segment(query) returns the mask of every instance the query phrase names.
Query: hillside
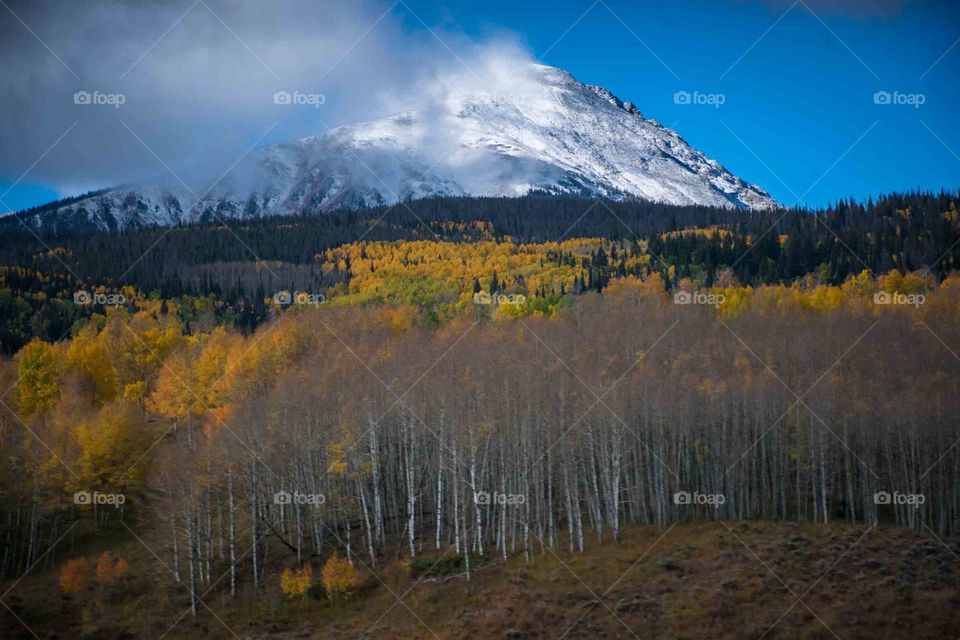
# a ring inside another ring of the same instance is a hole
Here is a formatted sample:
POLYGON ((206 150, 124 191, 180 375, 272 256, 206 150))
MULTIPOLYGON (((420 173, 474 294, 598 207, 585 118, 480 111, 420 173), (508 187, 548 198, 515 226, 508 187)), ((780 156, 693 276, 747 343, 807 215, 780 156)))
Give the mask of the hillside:
MULTIPOLYGON (((954 610, 952 553, 939 550, 957 536, 956 379, 960 277, 933 284, 916 274, 863 275, 841 285, 683 288, 668 297, 657 276, 616 278, 601 293, 585 291, 549 313, 515 314, 510 291, 482 291, 471 307, 443 321, 414 306, 374 302, 330 304, 298 300, 248 337, 209 323, 181 324, 175 302, 148 298, 93 314, 61 342, 32 341, 0 366, 0 384, 11 391, 0 412, 4 601, 23 622, 14 629, 60 625, 69 637, 158 637, 179 615, 196 636, 223 637, 212 610, 220 610, 246 633, 284 635, 287 628, 358 635, 371 612, 411 586, 405 567, 428 574, 471 571, 470 594, 457 606, 465 579, 421 590, 428 617, 452 637, 471 637, 472 628, 520 638, 546 623, 551 636, 590 596, 545 557, 561 556, 587 584, 610 585, 656 533, 689 520, 652 565, 612 593, 633 625, 677 638, 710 624, 731 637, 760 636, 772 608, 790 602, 754 562, 736 566, 737 541, 718 542, 717 518, 737 524, 749 546, 796 590, 827 571, 854 537, 880 525, 820 585, 832 589, 809 605, 855 637, 900 637, 903 627, 932 638, 954 610)), ((581 637, 621 637, 608 618, 591 619, 581 637)), ((420 637, 424 634, 393 615, 384 637, 420 637)), ((791 637, 821 637, 823 633, 801 615, 791 637)))
MULTIPOLYGON (((235 606, 225 591, 229 577, 215 585, 205 599, 210 608, 196 620, 182 615, 191 606, 185 587, 164 586, 163 567, 147 548, 131 540, 113 549, 136 566, 148 567, 146 574, 111 588, 80 630, 78 599, 61 597, 50 588, 54 570, 24 580, 6 601, 43 638, 59 629, 60 637, 106 638, 143 637, 178 639, 234 637, 268 640, 283 638, 459 639, 592 638, 690 639, 703 637, 756 640, 760 638, 929 639, 949 637, 960 622, 960 561, 956 560, 960 545, 954 540, 939 541, 926 533, 900 529, 766 522, 711 521, 663 527, 630 527, 619 544, 608 541, 582 555, 538 550, 531 560, 493 558, 474 571, 469 583, 464 576, 419 575, 404 561, 386 560, 373 571, 359 566, 364 577, 363 593, 334 605, 322 597, 289 598, 275 592, 255 606, 235 606)), ((11 640, 31 637, 5 610, 0 617, 0 633, 11 640)), ((444 557, 434 552, 423 559, 428 567, 444 557)))

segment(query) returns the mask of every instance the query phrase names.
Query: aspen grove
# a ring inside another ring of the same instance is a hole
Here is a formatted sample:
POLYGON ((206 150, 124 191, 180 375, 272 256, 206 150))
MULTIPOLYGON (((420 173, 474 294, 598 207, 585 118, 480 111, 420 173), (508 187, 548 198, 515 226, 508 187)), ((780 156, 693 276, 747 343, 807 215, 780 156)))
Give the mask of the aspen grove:
POLYGON ((230 595, 276 583, 271 559, 294 556, 299 564, 334 553, 372 570, 383 558, 441 553, 462 558, 466 576, 484 559, 542 555, 548 548, 579 553, 595 542, 618 540, 624 526, 694 519, 760 519, 889 523, 951 535, 958 533, 957 378, 960 361, 944 344, 956 343, 960 289, 950 277, 921 307, 873 305, 871 291, 848 286, 840 303, 813 309, 795 287, 765 287, 752 292, 732 315, 708 306, 673 304, 657 283, 626 280, 600 294, 584 295, 554 316, 492 317, 484 306, 438 326, 413 308, 374 306, 293 308, 248 338, 220 330, 186 337, 160 312, 115 313, 76 335, 67 348, 31 342, 19 359, 20 413, 3 413, 5 449, 14 459, 4 503, 4 574, 31 569, 61 536, 78 534, 69 523, 88 518, 95 529, 132 511, 155 522, 143 536, 170 569, 170 579, 189 585, 195 613, 203 587, 228 582, 230 595), (119 504, 70 505, 70 494, 83 489, 124 498, 119 504), (84 416, 76 440, 69 439, 75 415, 84 416), (40 431, 50 451, 29 436, 40 431))
MULTIPOLYGON (((951 535, 958 533, 960 458, 955 454, 958 360, 940 341, 957 343, 958 289, 945 285, 924 308, 872 308, 868 302, 845 304, 828 312, 799 310, 776 300, 790 290, 757 292, 750 306, 735 317, 718 316, 714 308, 672 304, 643 286, 622 286, 603 296, 583 296, 559 315, 493 321, 478 311, 439 326, 424 322, 413 309, 368 307, 293 310, 247 339, 221 332, 176 344, 156 367, 144 411, 171 420, 168 427, 126 455, 123 474, 98 470, 96 489, 135 494, 122 509, 100 507, 98 524, 144 502, 160 524, 147 533, 151 548, 162 549, 174 580, 188 583, 195 595, 225 575, 231 594, 266 586, 271 555, 291 554, 299 563, 335 552, 372 569, 388 553, 416 557, 424 552, 463 555, 467 576, 479 558, 541 555, 547 548, 583 552, 591 543, 618 538, 627 524, 662 525, 684 519, 785 519, 811 521, 889 522, 951 535)), ((80 509, 51 509, 53 486, 40 483, 58 468, 48 460, 17 503, 7 503, 4 519, 22 525, 8 528, 3 564, 7 572, 38 556, 80 509)), ((129 444, 141 430, 127 426, 99 432, 129 444)))

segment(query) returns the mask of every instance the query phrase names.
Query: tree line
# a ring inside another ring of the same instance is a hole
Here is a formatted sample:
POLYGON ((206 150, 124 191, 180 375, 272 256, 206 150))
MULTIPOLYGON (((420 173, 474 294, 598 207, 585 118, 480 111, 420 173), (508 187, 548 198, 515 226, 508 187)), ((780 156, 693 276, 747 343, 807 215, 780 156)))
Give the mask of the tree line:
MULTIPOLYGON (((357 242, 451 242, 466 247, 478 241, 543 244, 579 238, 603 239, 607 246, 589 253, 561 251, 545 258, 557 266, 574 266, 578 273, 562 286, 527 288, 524 293, 550 307, 560 298, 603 289, 614 277, 659 275, 668 290, 688 278, 708 287, 724 283, 721 275, 730 272, 738 283, 749 285, 787 283, 810 277, 820 283, 837 285, 865 269, 875 272, 927 270, 935 280, 960 267, 960 219, 955 192, 894 194, 861 203, 845 200, 819 211, 795 210, 748 212, 705 207, 682 207, 630 200, 618 202, 565 197, 485 198, 436 198, 359 211, 338 211, 315 215, 240 220, 164 228, 147 228, 101 233, 62 227, 27 229, 15 218, 3 218, 0 239, 0 346, 10 355, 34 337, 57 341, 77 319, 88 317, 93 310, 70 305, 72 293, 79 289, 132 287, 145 296, 178 300, 188 322, 212 310, 216 322, 249 333, 273 314, 267 300, 278 290, 293 289, 334 295, 363 274, 348 264, 322 264, 327 251, 357 242)), ((436 307, 436 299, 420 300, 424 308, 436 307)), ((21 215, 24 224, 36 219, 36 213, 21 215)))

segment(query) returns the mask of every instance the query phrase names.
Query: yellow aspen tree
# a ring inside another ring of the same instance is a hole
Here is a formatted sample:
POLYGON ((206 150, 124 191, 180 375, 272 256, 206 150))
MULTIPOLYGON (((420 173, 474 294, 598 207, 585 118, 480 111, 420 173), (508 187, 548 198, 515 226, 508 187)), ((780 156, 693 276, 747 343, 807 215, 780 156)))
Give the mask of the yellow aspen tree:
POLYGON ((20 350, 18 357, 18 373, 21 379, 18 385, 19 397, 18 407, 22 418, 26 419, 45 412, 52 407, 59 395, 59 385, 60 371, 57 354, 53 345, 38 339, 34 339, 20 350))
POLYGON ((350 592, 360 584, 360 576, 356 569, 349 561, 335 552, 324 565, 321 578, 322 584, 329 598, 333 599, 350 592))
POLYGON ((306 595, 313 583, 313 573, 311 565, 305 565, 304 567, 294 570, 288 568, 283 571, 280 578, 280 583, 281 591, 286 595, 290 597, 302 598, 306 595))

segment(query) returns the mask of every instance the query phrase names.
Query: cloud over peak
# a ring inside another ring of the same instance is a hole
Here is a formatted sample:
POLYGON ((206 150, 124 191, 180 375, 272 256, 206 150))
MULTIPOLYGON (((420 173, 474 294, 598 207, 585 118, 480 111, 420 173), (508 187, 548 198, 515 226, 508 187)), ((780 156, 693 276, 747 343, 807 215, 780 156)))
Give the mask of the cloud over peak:
POLYGON ((263 3, 211 0, 193 2, 101 0, 94 4, 49 1, 8 3, 18 19, 0 20, 0 89, 7 100, 6 116, 0 124, 0 180, 15 180, 42 155, 27 180, 56 185, 64 193, 167 174, 184 172, 198 166, 229 168, 249 147, 316 133, 337 125, 378 118, 400 110, 427 105, 452 91, 501 85, 509 90, 527 53, 506 36, 481 46, 449 32, 404 29, 400 13, 409 9, 381 3, 306 2, 285 0, 263 3))

